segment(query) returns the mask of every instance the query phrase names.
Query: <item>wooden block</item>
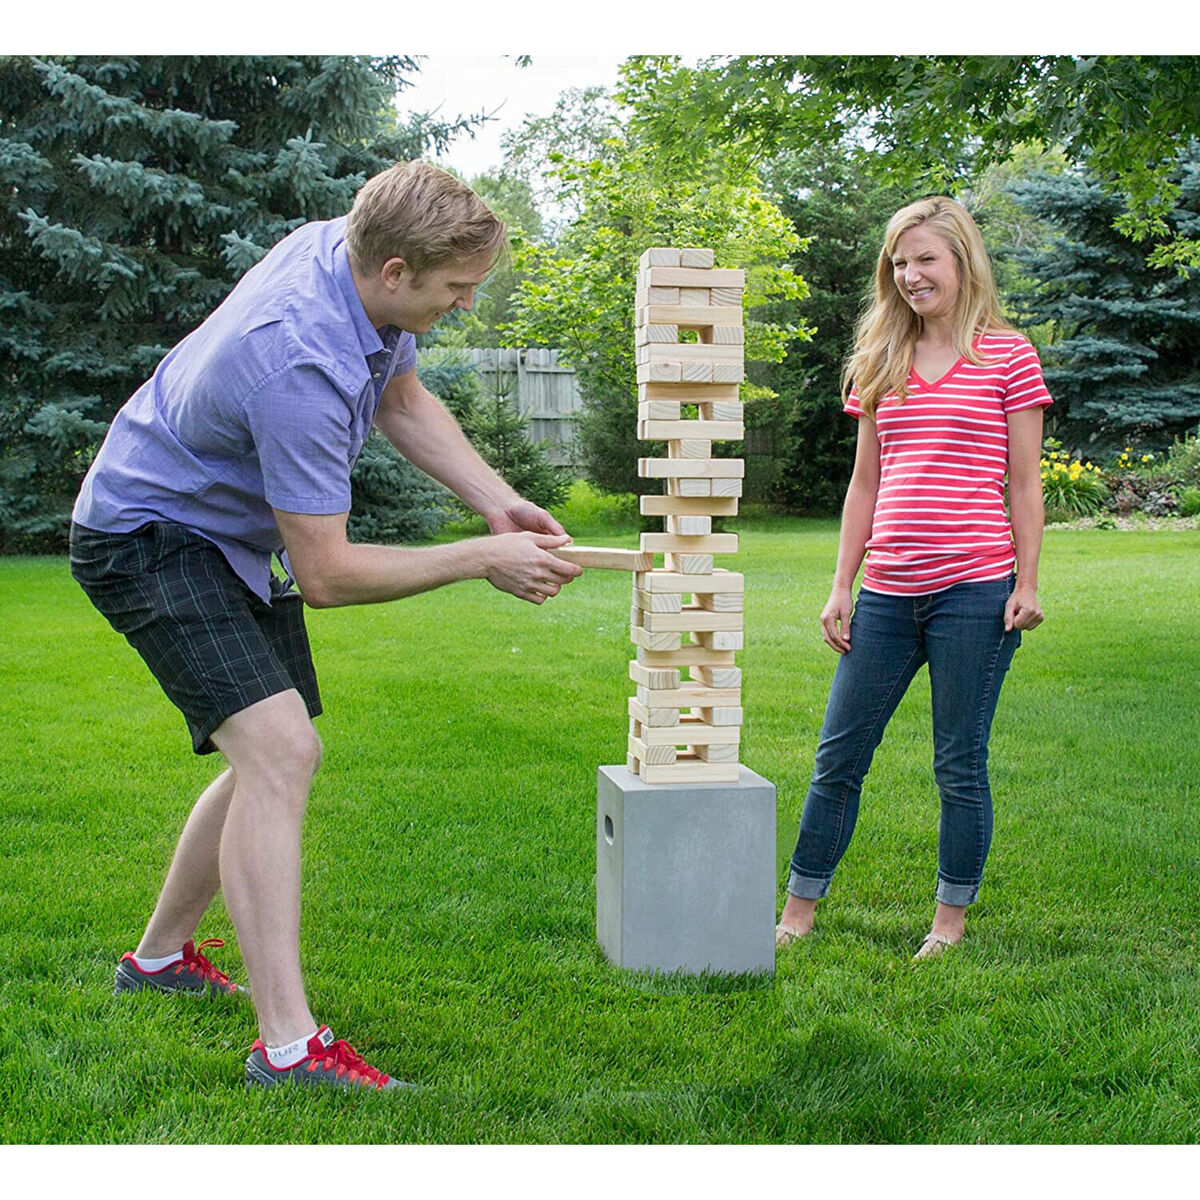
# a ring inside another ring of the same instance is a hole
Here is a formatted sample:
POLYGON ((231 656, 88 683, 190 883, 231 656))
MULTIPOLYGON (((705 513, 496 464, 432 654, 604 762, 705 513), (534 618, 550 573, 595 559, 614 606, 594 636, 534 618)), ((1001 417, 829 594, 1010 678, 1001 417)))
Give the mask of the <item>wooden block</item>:
MULTIPOLYGON (((729 362, 713 362, 711 379, 714 383, 723 382, 741 382, 744 378, 744 366, 742 362, 733 363, 729 362)), ((742 349, 739 347, 714 347, 718 349, 742 349)))
POLYGON ((679 722, 680 714, 677 710, 669 707, 650 709, 635 698, 631 697, 627 701, 629 715, 637 720, 643 726, 643 730, 650 728, 658 728, 667 729, 675 727, 679 722))
POLYGON ((712 307, 710 289, 703 287, 680 287, 679 298, 680 307, 697 308, 702 308, 706 309, 712 307))
POLYGON ((681 248, 680 264, 682 267, 710 269, 714 266, 714 251, 710 248, 681 248))
MULTIPOLYGON (((697 665, 689 668, 692 679, 709 687, 722 688, 740 688, 742 684, 742 672, 740 667, 706 666, 697 665)), ((666 668, 642 668, 646 670, 666 671, 666 668)))
POLYGON ((719 612, 740 612, 744 610, 744 596, 739 593, 702 593, 696 597, 697 603, 702 607, 710 611, 719 612))
POLYGON ((740 747, 736 742, 731 744, 695 744, 694 749, 697 757, 708 763, 738 763, 740 747))
POLYGON ((654 612, 642 610, 640 626, 653 633, 675 631, 683 632, 736 631, 744 629, 744 614, 712 612, 693 605, 683 607, 679 613, 654 612))
POLYGON ((701 269, 652 266, 639 271, 639 286, 677 286, 681 288, 716 288, 740 290, 744 288, 745 272, 740 269, 701 269))
POLYGON ((638 420, 638 435, 640 440, 679 440, 691 437, 698 439, 736 441, 744 439, 744 425, 739 422, 716 422, 674 419, 646 421, 638 420))
POLYGON ((691 643, 673 651, 652 651, 639 647, 636 652, 637 661, 647 666, 684 666, 691 667, 699 665, 728 666, 734 665, 735 655, 733 651, 713 650, 695 643, 691 643))
POLYGON ((638 458, 638 475, 644 478, 667 478, 742 479, 745 469, 744 462, 741 458, 701 459, 638 458))
POLYGON ((741 497, 743 490, 743 482, 741 478, 716 478, 711 481, 710 494, 714 496, 729 497, 741 497))
POLYGON ((711 289, 711 303, 715 306, 736 306, 740 308, 743 303, 743 290, 742 286, 734 287, 718 286, 711 289))
POLYGON ((682 364, 678 362, 646 362, 637 364, 637 372, 636 379, 639 384, 653 382, 680 382, 682 377, 682 364))
POLYGON ((644 627, 642 616, 644 611, 635 605, 630 609, 630 621, 631 627, 644 627))
POLYGON ((744 574, 717 568, 709 577, 699 580, 691 576, 684 576, 660 570, 642 572, 635 576, 636 586, 648 592, 710 593, 722 592, 744 593, 745 587, 744 574))
POLYGON ((639 498, 640 514, 651 516, 667 516, 675 514, 722 516, 737 516, 738 500, 734 498, 685 497, 647 494, 639 498))
POLYGON ((686 304, 652 304, 636 310, 636 321, 639 325, 650 324, 670 324, 690 328, 708 328, 719 326, 724 330, 742 329, 744 322, 744 315, 741 307, 714 307, 710 305, 686 304))
POLYGON ((646 783, 735 782, 739 781, 741 768, 739 763, 706 763, 688 755, 678 755, 674 765, 661 765, 639 764, 638 776, 646 783))
POLYGON ((712 534, 712 517, 707 515, 666 515, 665 520, 667 533, 684 537, 705 536, 712 534))
POLYGON ((650 343, 678 344, 679 340, 679 329, 678 325, 660 324, 650 324, 648 325, 639 325, 635 331, 635 344, 639 346, 650 343))
POLYGON ((667 570, 688 575, 706 575, 711 574, 714 564, 713 555, 667 553, 665 557, 665 565, 667 570))
POLYGON ((674 478, 667 481, 667 494, 671 496, 700 498, 712 496, 712 485, 710 480, 687 478, 674 478))
POLYGON ((679 422, 681 415, 681 405, 679 400, 650 400, 639 402, 638 417, 639 423, 654 422, 679 422))
MULTIPOLYGON (((636 699, 650 710, 665 708, 680 708, 684 707, 721 709, 736 706, 740 703, 740 689, 710 689, 697 684, 684 682, 679 689, 660 690, 638 687, 636 699)), ((723 723, 728 724, 733 722, 709 722, 711 724, 723 723)))
POLYGON ((645 250, 638 258, 638 269, 647 269, 653 267, 679 267, 681 263, 681 250, 677 248, 652 247, 645 250))
MULTIPOLYGON (((692 404, 730 402, 739 402, 739 392, 738 385, 729 383, 700 385, 669 382, 650 382, 639 385, 638 392, 639 403, 654 400, 661 400, 692 404)), ((740 411, 735 418, 722 417, 714 419, 743 419, 740 411)))
POLYGON ((649 745, 631 735, 628 739, 628 753, 644 764, 673 764, 676 760, 676 749, 674 745, 649 745))
POLYGON ((714 363, 686 361, 681 363, 680 381, 686 383, 708 383, 712 381, 714 369, 714 363))
POLYGON ((730 324, 714 324, 700 331, 700 343, 705 344, 722 344, 744 346, 744 328, 730 324))
POLYGON ((721 745, 737 745, 740 740, 740 726, 715 726, 707 724, 692 714, 681 714, 678 722, 675 726, 654 727, 637 722, 640 729, 639 736, 647 746, 671 743, 676 746, 721 745))
MULTIPOLYGON (((696 637, 701 643, 713 649, 736 650, 743 649, 744 632, 719 631, 717 632, 697 632, 696 637)), ((660 636, 648 634, 646 636, 660 636)))
POLYGON ((707 723, 716 726, 740 726, 744 723, 743 710, 740 706, 723 706, 708 708, 701 707, 693 710, 693 714, 698 716, 707 723))
POLYGON ((735 421, 741 423, 744 418, 744 403, 740 401, 735 396, 729 399, 722 399, 700 400, 698 404, 701 420, 708 422, 726 422, 735 421))
POLYGON ((711 440, 695 437, 686 437, 668 440, 668 451, 669 457, 677 459, 712 459, 712 444, 711 440))
POLYGON ((639 572, 651 571, 654 567, 652 556, 639 551, 625 549, 583 546, 573 544, 551 550, 552 555, 586 568, 621 570, 639 572))
POLYGON ((680 649, 683 641, 678 633, 652 632, 637 626, 631 626, 630 633, 630 641, 649 650, 665 651, 680 649))
POLYGON ((678 613, 682 611, 682 593, 652 593, 635 587, 633 594, 634 604, 644 612, 665 613, 678 613))
POLYGON ((696 343, 681 343, 677 341, 673 344, 647 343, 638 347, 637 354, 639 362, 674 361, 685 363, 704 363, 742 366, 743 352, 740 346, 717 345, 696 343))
POLYGON ((721 533, 696 536, 691 534, 687 536, 670 533, 642 533, 640 537, 640 549, 649 554, 667 553, 730 554, 738 551, 738 535, 734 533, 721 533))

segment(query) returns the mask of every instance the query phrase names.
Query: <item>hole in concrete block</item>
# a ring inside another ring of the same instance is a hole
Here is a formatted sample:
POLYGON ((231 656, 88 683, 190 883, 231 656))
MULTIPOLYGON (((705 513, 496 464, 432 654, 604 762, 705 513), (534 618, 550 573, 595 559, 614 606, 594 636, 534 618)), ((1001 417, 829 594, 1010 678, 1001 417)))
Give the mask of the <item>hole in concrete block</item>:
POLYGON ((604 835, 608 844, 614 844, 614 825, 611 817, 606 815, 604 819, 604 835))

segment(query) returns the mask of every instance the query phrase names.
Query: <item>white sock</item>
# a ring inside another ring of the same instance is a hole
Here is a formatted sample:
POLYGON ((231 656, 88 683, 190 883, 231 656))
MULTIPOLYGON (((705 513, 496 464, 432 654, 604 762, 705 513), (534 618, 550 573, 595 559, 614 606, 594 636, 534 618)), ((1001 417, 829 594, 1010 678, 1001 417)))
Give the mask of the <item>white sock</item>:
POLYGON ((159 958, 147 958, 134 955, 133 960, 140 970, 147 973, 153 973, 182 960, 183 954, 182 949, 174 954, 159 958))
POLYGON ((315 1027, 312 1032, 288 1045, 280 1047, 266 1047, 267 1059, 271 1066, 277 1069, 284 1069, 292 1066, 307 1056, 308 1052, 308 1042, 318 1033, 315 1027))

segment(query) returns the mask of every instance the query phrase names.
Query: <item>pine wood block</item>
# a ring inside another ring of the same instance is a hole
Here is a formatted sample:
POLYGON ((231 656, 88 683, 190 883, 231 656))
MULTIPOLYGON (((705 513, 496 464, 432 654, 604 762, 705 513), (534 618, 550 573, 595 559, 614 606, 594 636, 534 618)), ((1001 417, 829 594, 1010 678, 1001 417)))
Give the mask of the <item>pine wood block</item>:
POLYGON ((744 595, 739 593, 703 593, 696 596, 697 603, 706 610, 716 612, 744 612, 744 595))
POLYGON ((691 438, 713 440, 736 441, 744 439, 744 424, 731 422, 711 422, 684 419, 680 420, 638 421, 638 436, 640 440, 656 440, 675 441, 691 438))
POLYGON ((585 568, 620 570, 639 572, 652 570, 654 565, 652 556, 640 551, 625 549, 572 545, 556 548, 550 551, 555 556, 585 568))
POLYGON ((743 303, 743 287, 718 286, 711 289, 711 303, 715 306, 736 306, 740 308, 743 303))
POLYGON ((712 533, 712 517, 708 515, 688 515, 669 515, 665 516, 666 532, 669 534, 688 537, 707 536, 712 533))
POLYGON ((708 763, 738 763, 740 747, 738 743, 732 744, 696 744, 693 748, 697 757, 708 763))
POLYGON ((636 774, 646 783, 736 782, 740 779, 741 763, 707 763, 685 754, 679 754, 674 765, 653 765, 641 763, 636 774))
POLYGON ((711 422, 724 422, 735 421, 741 423, 744 419, 744 404, 735 397, 727 399, 717 398, 697 401, 701 420, 711 422))
POLYGON ((681 714, 677 723, 671 726, 652 726, 635 718, 631 720, 631 726, 636 723, 638 737, 648 745, 661 745, 690 746, 714 744, 735 745, 740 741, 740 728, 735 726, 711 726, 693 714, 681 714))
MULTIPOLYGON (((676 709, 685 707, 694 708, 724 708, 740 705, 740 689, 713 689, 685 681, 679 689, 659 690, 638 686, 636 700, 650 710, 666 708, 676 709)), ((714 725, 719 722, 708 721, 714 725)))
POLYGON ((681 287, 679 302, 681 307, 689 308, 706 309, 712 307, 711 300, 711 289, 702 287, 681 287))
POLYGON ((651 247, 642 252, 638 259, 638 269, 647 269, 653 267, 679 267, 681 263, 681 250, 677 248, 651 247))
POLYGON ((638 308, 636 312, 637 325, 663 324, 695 329, 719 326, 724 329, 742 328, 744 324, 744 315, 742 307, 716 307, 708 304, 702 305, 692 303, 658 304, 652 303, 644 307, 638 308))
POLYGON ((638 384, 653 382, 680 382, 682 378, 682 364, 678 362, 639 362, 637 366, 637 380, 638 384))
POLYGON ((681 403, 677 400, 649 400, 638 403, 638 423, 659 422, 675 423, 681 420, 681 403))
POLYGON ((647 494, 639 498, 640 514, 652 516, 693 515, 724 516, 736 516, 738 511, 738 500, 734 498, 689 497, 647 494))
POLYGON ((677 286, 681 288, 715 288, 743 290, 745 282, 745 271, 741 269, 710 269, 676 268, 656 265, 639 270, 638 286, 677 286))
POLYGON ((675 764, 677 751, 674 745, 648 745, 642 740, 630 735, 628 739, 628 753, 644 765, 675 764))
POLYGON ((671 496, 699 498, 712 496, 712 485, 710 480, 687 478, 672 478, 667 481, 667 494, 671 496))
MULTIPOLYGON (((744 364, 740 361, 736 363, 724 362, 712 362, 712 379, 713 383, 722 382, 741 382, 744 378, 744 364)), ((742 349, 739 347, 715 347, 719 349, 742 349)))
POLYGON ((631 774, 639 775, 639 770, 640 764, 636 758, 631 754, 627 754, 626 764, 627 768, 631 774))
POLYGON ((710 269, 714 266, 714 251, 710 248, 682 248, 680 254, 680 263, 681 267, 710 269))
POLYGON ((733 497, 741 497, 743 490, 743 480, 739 478, 716 478, 711 481, 711 492, 712 496, 733 497))
POLYGON ((642 533, 640 537, 640 547, 642 551, 652 554, 669 553, 728 554, 736 553, 738 549, 738 535, 733 533, 722 533, 703 535, 687 536, 670 533, 642 533))
MULTIPOLYGON (((688 384, 667 381, 643 383, 638 386, 638 403, 660 400, 691 404, 727 402, 739 402, 739 387, 735 384, 688 384)), ((743 419, 740 410, 735 418, 723 417, 715 419, 743 419)))
POLYGON ((670 458, 679 459, 712 459, 712 444, 711 440, 695 437, 686 437, 668 440, 668 454, 670 458))
POLYGON ((670 571, 690 575, 706 575, 711 574, 714 564, 713 555, 667 553, 665 557, 665 568, 670 571))
POLYGON ((718 344, 744 346, 744 329, 740 326, 735 326, 731 324, 714 324, 700 331, 700 343, 705 344, 718 344))
POLYGON ((644 628, 644 623, 642 617, 644 611, 635 605, 630 609, 630 623, 631 627, 635 627, 644 628))
MULTIPOLYGON (((742 684, 742 668, 717 666, 698 665, 689 668, 692 679, 707 686, 717 688, 740 688, 742 684)), ((657 670, 665 670, 665 668, 653 668, 657 670)))
POLYGON ((745 471, 744 460, 737 458, 703 459, 638 458, 638 475, 644 478, 663 478, 742 479, 745 471))
POLYGON ((744 722, 744 714, 741 706, 722 706, 709 708, 701 707, 693 709, 693 715, 697 715, 706 723, 716 726, 741 726, 744 722))
POLYGON ((681 363, 681 382, 707 383, 712 381, 714 364, 710 363, 685 361, 681 363))
POLYGON ((635 586, 648 592, 704 593, 745 593, 745 582, 743 573, 717 569, 710 576, 700 579, 690 575, 682 575, 660 570, 642 572, 635 575, 635 586))
POLYGON ((635 345, 640 346, 651 343, 679 344, 679 326, 668 324, 639 324, 635 332, 635 345))
POLYGON ((700 343, 681 343, 676 340, 673 344, 650 342, 637 347, 637 362, 676 361, 683 363, 702 363, 732 365, 741 365, 744 357, 742 349, 738 346, 704 344, 700 343))
POLYGON ((654 287, 652 288, 639 288, 635 293, 634 307, 636 313, 646 308, 658 305, 677 306, 679 302, 679 287, 654 287))
POLYGON ((682 646, 677 650, 646 650, 640 645, 637 649, 637 661, 645 667, 694 667, 698 666, 733 667, 735 656, 733 650, 712 650, 695 642, 689 642, 686 646, 682 646))
POLYGON ((680 613, 667 613, 642 611, 641 627, 653 633, 675 631, 696 633, 714 631, 741 631, 744 627, 744 613, 716 613, 693 606, 684 606, 680 613))
POLYGON ((744 633, 739 631, 717 631, 713 632, 697 631, 696 638, 703 644, 713 649, 734 650, 743 650, 744 633))
POLYGON ((665 651, 681 649, 682 641, 680 634, 667 632, 652 632, 638 626, 631 626, 630 633, 630 641, 649 650, 665 651))
MULTIPOLYGON (((643 729, 650 728, 672 729, 678 725, 680 717, 679 711, 671 708, 660 708, 650 709, 635 698, 630 696, 627 703, 628 714, 642 725, 643 729)), ((661 740, 666 741, 671 734, 663 734, 661 740)), ((673 742, 677 745, 682 743, 673 742)))
POLYGON ((645 612, 664 613, 678 613, 682 611, 682 595, 678 593, 651 593, 635 587, 633 594, 634 604, 645 612))

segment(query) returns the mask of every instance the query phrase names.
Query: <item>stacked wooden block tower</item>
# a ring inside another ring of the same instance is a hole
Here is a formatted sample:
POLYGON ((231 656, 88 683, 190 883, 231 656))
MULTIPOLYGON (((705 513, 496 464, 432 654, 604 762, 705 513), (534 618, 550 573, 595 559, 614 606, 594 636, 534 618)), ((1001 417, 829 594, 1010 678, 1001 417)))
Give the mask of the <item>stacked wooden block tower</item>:
POLYGON ((736 516, 744 472, 743 459, 713 458, 713 442, 744 438, 743 415, 738 386, 744 375, 743 270, 713 269, 713 250, 651 248, 640 257, 636 299, 638 439, 667 442, 667 458, 639 458, 639 477, 664 479, 665 494, 641 497, 641 513, 665 517, 665 532, 641 535, 641 552, 665 555, 665 566, 634 572, 631 630, 637 654, 629 669, 638 691, 629 701, 628 768, 647 783, 730 782, 739 780, 742 675, 733 658, 743 639, 743 575, 714 566, 714 557, 737 552, 737 534, 712 532, 712 518, 736 516), (695 340, 680 341, 685 330, 695 332, 695 340))

